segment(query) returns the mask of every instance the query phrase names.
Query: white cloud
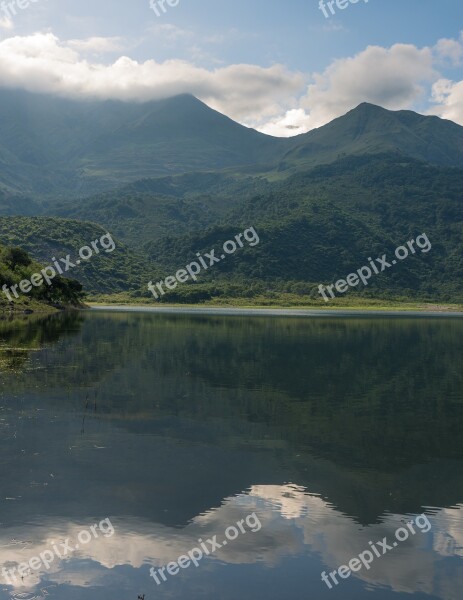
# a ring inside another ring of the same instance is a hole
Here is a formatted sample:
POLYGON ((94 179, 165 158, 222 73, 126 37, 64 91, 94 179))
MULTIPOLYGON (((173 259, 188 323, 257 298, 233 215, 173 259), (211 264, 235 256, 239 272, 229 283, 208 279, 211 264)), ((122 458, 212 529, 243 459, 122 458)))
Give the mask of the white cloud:
MULTIPOLYGON (((435 53, 438 60, 445 61, 447 58, 451 63, 452 65, 457 66, 461 64, 461 60, 463 56, 463 46, 461 42, 462 41, 451 39, 444 38, 439 40, 434 48, 435 53)), ((463 40, 463 35, 460 35, 460 40, 463 40)))
MULTIPOLYGON (((116 37, 95 37, 64 42, 51 33, 38 33, 28 36, 12 36, 0 42, 0 80, 4 86, 77 98, 114 99, 144 101, 160 99, 182 93, 191 93, 212 107, 236 120, 273 135, 290 136, 321 126, 366 101, 394 110, 414 108, 428 98, 432 85, 432 95, 429 99, 434 105, 428 112, 463 123, 463 82, 444 79, 436 70, 436 65, 457 64, 463 57, 462 40, 440 39, 433 48, 418 48, 409 44, 396 44, 389 48, 370 46, 354 56, 335 60, 323 71, 309 76, 277 64, 267 67, 249 64, 219 65, 207 68, 192 63, 201 59, 198 49, 191 45, 189 61, 174 59, 158 62, 152 59, 140 62, 123 55, 112 62, 87 57, 123 50, 124 40, 116 37)), ((156 32, 168 43, 181 39, 190 44, 191 32, 165 23, 152 26, 151 34, 156 32)))
POLYGON ((412 45, 397 44, 388 49, 376 46, 370 46, 360 53, 353 57, 336 60, 322 73, 313 75, 313 82, 308 87, 307 94, 301 101, 300 106, 310 112, 311 127, 318 127, 345 113, 359 104, 366 101, 394 110, 412 107, 413 103, 423 96, 425 91, 423 83, 434 81, 436 74, 433 67, 433 55, 429 48, 419 49, 412 45))
POLYGON ((451 120, 463 126, 463 81, 455 82, 445 79, 440 79, 432 86, 432 98, 436 105, 429 110, 429 114, 433 114, 451 120))
MULTIPOLYGON (((451 120, 463 126, 463 81, 454 81, 441 77, 434 82, 432 87, 431 100, 435 105, 428 110, 428 114, 438 115, 443 118, 451 120)), ((444 64, 449 63, 452 67, 461 66, 463 57, 463 33, 462 31, 458 40, 445 38, 438 41, 434 48, 437 63, 444 64)))
POLYGON ((180 39, 185 38, 191 38, 194 36, 193 32, 185 29, 180 28, 172 24, 166 24, 156 24, 150 25, 147 29, 147 33, 162 37, 167 40, 176 42, 180 39))
POLYGON ((101 53, 116 52, 124 50, 125 47, 120 37, 90 37, 92 38, 80 39, 76 39, 68 41, 68 45, 72 48, 78 51, 85 52, 101 53))
POLYGON ((311 129, 311 116, 304 111, 304 109, 292 109, 286 112, 284 116, 273 119, 262 126, 257 126, 258 130, 269 135, 280 137, 289 137, 307 132, 311 129))
MULTIPOLYGON (((419 49, 412 45, 397 44, 388 49, 372 45, 353 57, 335 60, 323 73, 314 73, 305 93, 298 100, 294 99, 291 107, 265 117, 250 124, 266 134, 286 137, 302 133, 314 128, 319 127, 344 114, 361 103, 366 101, 394 110, 412 108, 417 100, 425 97, 426 85, 436 80, 438 74, 434 69, 435 57, 429 48, 419 49)), ((440 44, 441 50, 444 51, 444 45, 440 44)))
POLYGON ((301 74, 290 72, 279 64, 267 68, 244 64, 209 70, 181 60, 169 60, 162 63, 151 60, 139 62, 123 55, 110 65, 84 60, 77 51, 93 47, 108 48, 108 42, 102 38, 64 43, 51 33, 38 33, 27 37, 14 36, 0 42, 0 80, 5 87, 19 87, 30 91, 51 93, 76 98, 88 98, 132 100, 144 101, 163 98, 182 93, 191 93, 215 108, 238 120, 253 119, 277 113, 281 108, 280 102, 300 91, 304 80, 301 74))

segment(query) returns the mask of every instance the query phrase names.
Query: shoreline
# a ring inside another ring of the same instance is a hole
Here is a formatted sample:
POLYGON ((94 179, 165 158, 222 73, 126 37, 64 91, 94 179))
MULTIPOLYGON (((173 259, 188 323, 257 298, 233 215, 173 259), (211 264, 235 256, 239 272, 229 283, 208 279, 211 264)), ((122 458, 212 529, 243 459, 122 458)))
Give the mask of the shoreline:
POLYGON ((87 302, 87 310, 94 311, 144 312, 182 314, 232 315, 273 316, 310 316, 314 317, 333 316, 402 316, 451 317, 463 317, 463 307, 455 306, 450 307, 443 305, 418 306, 374 307, 364 307, 358 306, 348 307, 324 308, 312 307, 242 306, 192 305, 181 305, 177 304, 158 306, 147 304, 132 304, 128 303, 110 304, 87 302))

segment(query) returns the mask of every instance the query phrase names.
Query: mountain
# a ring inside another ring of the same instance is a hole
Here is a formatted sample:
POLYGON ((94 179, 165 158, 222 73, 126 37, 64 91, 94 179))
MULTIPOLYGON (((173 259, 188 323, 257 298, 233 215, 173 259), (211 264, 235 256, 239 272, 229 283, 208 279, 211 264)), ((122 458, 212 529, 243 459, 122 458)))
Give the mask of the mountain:
POLYGON ((444 166, 463 166, 463 128, 452 122, 407 111, 391 111, 365 103, 330 123, 306 134, 287 139, 272 137, 243 126, 212 109, 191 95, 182 95, 162 100, 139 103, 116 101, 79 101, 16 90, 1 89, 0 94, 0 215, 20 197, 37 202, 42 199, 60 198, 64 201, 104 192, 142 180, 202 172, 207 177, 221 172, 225 176, 280 178, 309 167, 333 162, 344 156, 389 153, 394 153, 444 166))
POLYGON ((318 297, 317 285, 332 283, 367 264, 368 257, 379 257, 425 232, 432 244, 432 252, 413 256, 375 278, 367 288, 349 293, 385 298, 398 297, 462 302, 463 259, 461 255, 463 215, 463 128, 451 122, 406 111, 393 112, 365 103, 328 125, 289 140, 279 140, 240 126, 189 95, 149 103, 79 102, 17 92, 0 92, 6 101, 0 105, 0 223, 0 242, 23 246, 35 259, 49 263, 51 256, 66 256, 108 232, 117 240, 117 252, 88 262, 73 274, 90 292, 115 294, 121 291, 148 298, 147 281, 159 281, 197 258, 196 252, 208 252, 251 226, 258 231, 261 241, 255 248, 244 247, 236 255, 201 274, 198 284, 178 286, 162 300, 196 302, 218 297, 260 298, 269 303, 281 293, 293 294, 297 302, 318 297))
POLYGON ((83 221, 93 221, 107 227, 116 236, 132 247, 142 247, 148 241, 155 241, 173 229, 177 235, 186 234, 209 227, 226 217, 231 208, 259 193, 269 192, 276 187, 265 179, 230 173, 193 173, 183 175, 141 180, 108 192, 104 192, 72 203, 67 199, 47 203, 40 207, 41 214, 83 221))
POLYGON ((393 154, 345 157, 333 163, 310 168, 275 182, 252 178, 189 176, 148 180, 74 204, 59 204, 59 213, 73 218, 0 218, 0 239, 8 239, 9 243, 22 243, 37 257, 76 249, 103 228, 119 240, 121 252, 109 270, 95 262, 95 273, 81 282, 91 291, 113 293, 122 289, 147 297, 147 281, 163 279, 196 259, 196 252, 208 252, 251 226, 257 230, 261 241, 255 248, 245 247, 228 260, 201 274, 197 284, 180 286, 163 299, 172 301, 195 302, 216 297, 261 297, 269 301, 276 292, 316 298, 319 283, 332 283, 367 264, 368 256, 379 257, 423 233, 432 241, 432 252, 414 256, 374 278, 362 295, 387 298, 400 296, 448 301, 463 301, 463 258, 461 254, 463 223, 463 169, 437 166, 393 154), (90 219, 100 226, 83 235, 90 219), (114 276, 125 272, 125 278, 114 276), (243 186, 239 194, 233 192, 243 186))
POLYGON ((375 105, 363 103, 343 116, 336 119, 324 126, 299 136, 297 146, 286 153, 280 164, 280 170, 292 169, 332 162, 344 156, 389 153, 394 153, 439 165, 463 167, 463 128, 452 121, 444 120, 434 116, 423 116, 411 111, 390 111, 375 105))
MULTIPOLYGON (((392 155, 349 156, 329 165, 315 167, 273 185, 273 189, 236 204, 215 226, 178 235, 172 222, 161 238, 149 241, 144 247, 150 261, 164 266, 164 272, 170 274, 194 259, 197 252, 208 252, 214 247, 220 255, 220 246, 241 231, 252 226, 257 230, 261 241, 255 248, 245 247, 201 276, 201 299, 223 294, 218 288, 223 286, 227 295, 227 282, 239 284, 235 292, 247 297, 257 294, 268 300, 276 291, 318 297, 317 286, 321 283, 333 283, 369 263, 368 257, 393 256, 395 248, 424 233, 431 242, 432 251, 418 253, 373 278, 367 288, 361 290, 361 295, 386 298, 394 297, 430 299, 463 302, 463 204, 461 193, 463 186, 463 169, 431 166, 423 162, 392 155)), ((180 286, 164 300, 194 299, 195 293, 191 286, 180 286)))
POLYGON ((293 145, 292 141, 270 137, 243 126, 208 107, 193 96, 183 95, 164 100, 141 103, 116 101, 77 101, 14 90, 0 90, 0 191, 12 193, 35 194, 44 197, 55 196, 61 193, 74 197, 87 195, 143 178, 194 171, 241 167, 275 162, 279 156, 293 145))
MULTIPOLYGON (((92 220, 108 228, 129 246, 141 248, 148 242, 156 243, 158 239, 175 231, 176 236, 191 234, 227 222, 228 215, 235 207, 241 212, 254 203, 254 198, 263 198, 262 206, 277 193, 280 198, 288 198, 288 191, 294 188, 293 176, 297 174, 313 174, 317 165, 333 165, 321 184, 331 189, 339 189, 339 182, 333 178, 338 168, 345 169, 345 157, 383 157, 371 163, 381 181, 381 171, 393 164, 404 162, 411 165, 410 158, 423 162, 453 167, 463 164, 463 127, 436 117, 425 117, 409 111, 392 112, 365 102, 344 116, 319 129, 295 138, 290 142, 296 145, 279 164, 278 170, 250 174, 248 169, 235 170, 231 168, 220 172, 199 172, 138 180, 116 189, 83 199, 76 203, 63 198, 49 203, 41 210, 44 214, 87 221, 92 220)), ((389 178, 386 190, 382 187, 369 193, 381 197, 395 187, 402 196, 404 192, 389 178)), ((306 193, 319 194, 321 185, 313 186, 314 177, 310 175, 305 181, 306 193)), ((348 191, 359 187, 358 175, 354 174, 346 183, 348 191)), ((407 185, 420 188, 420 181, 410 180, 407 185)), ((201 111, 206 113, 210 110, 200 103, 201 111)), ((399 165, 400 178, 403 179, 404 171, 399 165)), ((442 180, 445 188, 448 172, 442 180)))

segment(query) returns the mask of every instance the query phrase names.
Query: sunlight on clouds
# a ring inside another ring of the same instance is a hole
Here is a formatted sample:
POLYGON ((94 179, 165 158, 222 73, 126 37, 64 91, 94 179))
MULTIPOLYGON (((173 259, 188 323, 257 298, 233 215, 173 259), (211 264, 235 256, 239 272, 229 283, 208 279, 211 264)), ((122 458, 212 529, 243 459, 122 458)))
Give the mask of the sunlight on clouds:
POLYGON ((453 121, 463 126, 463 81, 455 82, 445 79, 440 79, 432 86, 432 98, 436 105, 429 110, 428 114, 436 115, 453 121))
POLYGON ((305 112, 304 109, 291 109, 284 114, 286 115, 270 121, 261 126, 257 125, 257 129, 263 133, 278 137, 289 137, 300 134, 305 133, 311 129, 310 119, 310 115, 305 112))

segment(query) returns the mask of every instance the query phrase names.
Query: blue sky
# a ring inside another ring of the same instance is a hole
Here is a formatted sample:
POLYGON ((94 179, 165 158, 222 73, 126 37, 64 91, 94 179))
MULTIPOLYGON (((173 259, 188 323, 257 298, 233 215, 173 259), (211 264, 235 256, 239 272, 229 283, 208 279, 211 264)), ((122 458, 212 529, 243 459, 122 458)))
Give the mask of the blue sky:
POLYGON ((334 4, 335 15, 327 19, 319 8, 319 0, 292 0, 287 4, 270 0, 183 0, 157 17, 148 0, 133 0, 129 3, 118 0, 37 0, 13 15, 0 10, 0 84, 77 97, 116 97, 126 100, 149 100, 189 91, 213 107, 244 123, 276 135, 289 135, 318 126, 366 100, 394 109, 409 108, 437 114, 463 123, 462 45, 463 3, 457 0, 360 0, 355 5, 345 0, 347 7, 342 11, 334 4))

